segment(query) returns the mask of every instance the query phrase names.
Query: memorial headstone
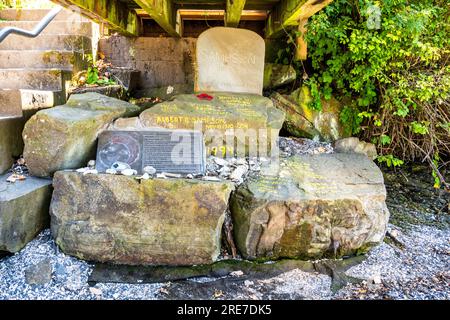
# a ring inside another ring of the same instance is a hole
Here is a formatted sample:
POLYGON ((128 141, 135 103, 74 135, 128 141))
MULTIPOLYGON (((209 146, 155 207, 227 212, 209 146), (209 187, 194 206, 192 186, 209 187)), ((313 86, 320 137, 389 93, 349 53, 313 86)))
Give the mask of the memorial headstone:
POLYGON ((146 166, 151 166, 155 168, 157 172, 185 173, 196 174, 204 174, 205 168, 205 151, 202 133, 200 132, 185 130, 170 130, 154 129, 156 130, 138 131, 105 131, 99 137, 96 166, 99 172, 104 172, 111 167, 116 162, 120 162, 128 164, 131 168, 141 173, 146 166))
POLYGON ((196 51, 197 59, 197 75, 195 91, 225 92, 250 93, 262 95, 264 74, 265 43, 262 37, 250 30, 221 27, 216 27, 203 32, 198 38, 196 51))

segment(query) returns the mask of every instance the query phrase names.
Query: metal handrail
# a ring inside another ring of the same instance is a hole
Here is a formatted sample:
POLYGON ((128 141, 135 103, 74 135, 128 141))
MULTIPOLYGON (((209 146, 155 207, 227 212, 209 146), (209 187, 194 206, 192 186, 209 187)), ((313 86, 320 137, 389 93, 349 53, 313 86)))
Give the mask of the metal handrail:
POLYGON ((22 29, 15 27, 7 27, 0 29, 0 44, 9 34, 16 34, 32 38, 37 37, 48 25, 56 16, 62 9, 62 7, 56 7, 49 12, 36 26, 32 31, 22 29))

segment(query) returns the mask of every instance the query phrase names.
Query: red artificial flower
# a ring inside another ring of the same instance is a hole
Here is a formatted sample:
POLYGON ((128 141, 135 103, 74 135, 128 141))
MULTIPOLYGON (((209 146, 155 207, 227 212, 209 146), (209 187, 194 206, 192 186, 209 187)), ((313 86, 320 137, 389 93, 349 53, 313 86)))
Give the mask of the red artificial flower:
POLYGON ((211 101, 213 98, 213 96, 211 96, 205 93, 200 93, 202 94, 197 95, 197 98, 201 100, 206 100, 211 101))

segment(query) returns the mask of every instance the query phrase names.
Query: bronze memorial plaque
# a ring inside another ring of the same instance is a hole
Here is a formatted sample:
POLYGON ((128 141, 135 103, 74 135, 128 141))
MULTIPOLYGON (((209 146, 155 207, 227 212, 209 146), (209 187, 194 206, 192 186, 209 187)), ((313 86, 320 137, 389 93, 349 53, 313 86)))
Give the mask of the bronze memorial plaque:
POLYGON ((206 166, 206 156, 204 142, 202 133, 198 131, 186 130, 172 130, 156 129, 154 130, 132 131, 104 131, 99 137, 97 152, 96 169, 100 172, 104 172, 108 169, 116 162, 127 163, 131 168, 136 170, 141 174, 145 166, 152 166, 159 172, 200 174, 204 174, 206 166))

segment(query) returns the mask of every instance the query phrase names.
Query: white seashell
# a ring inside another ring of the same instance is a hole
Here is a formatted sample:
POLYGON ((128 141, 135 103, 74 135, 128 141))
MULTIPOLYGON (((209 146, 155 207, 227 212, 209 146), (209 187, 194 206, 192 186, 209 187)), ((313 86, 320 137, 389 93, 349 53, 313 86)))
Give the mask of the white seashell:
POLYGON ((150 174, 148 175, 153 175, 155 174, 157 170, 154 167, 150 166, 146 166, 143 168, 143 172, 150 174))
POLYGON ((125 169, 121 171, 121 174, 127 176, 132 176, 137 174, 137 171, 133 169, 125 169))
POLYGON ((136 177, 136 179, 143 180, 147 180, 151 178, 149 174, 147 172, 145 173, 141 176, 140 177, 136 177))
POLYGON ((113 169, 106 169, 106 173, 108 174, 112 174, 113 175, 117 174, 117 170, 113 169))
POLYGON ((214 158, 213 158, 215 163, 220 166, 226 166, 228 165, 228 161, 221 158, 216 157, 214 158))
POLYGON ((15 175, 13 175, 9 176, 6 180, 6 181, 11 183, 15 183, 17 179, 16 179, 15 175))
POLYGON ((232 181, 237 182, 242 182, 244 176, 248 171, 248 167, 245 165, 240 165, 231 173, 230 178, 232 181))
POLYGON ((94 169, 90 169, 86 170, 84 173, 83 171, 83 175, 92 174, 98 174, 98 171, 94 169))
POLYGON ((201 180, 208 181, 222 181, 220 178, 211 176, 206 176, 201 180))
POLYGON ((182 177, 181 174, 170 173, 164 172, 163 173, 164 175, 169 178, 180 178, 182 177))
POLYGON ((127 169, 131 169, 130 165, 126 163, 117 161, 112 164, 111 169, 114 169, 118 171, 122 171, 127 169))

